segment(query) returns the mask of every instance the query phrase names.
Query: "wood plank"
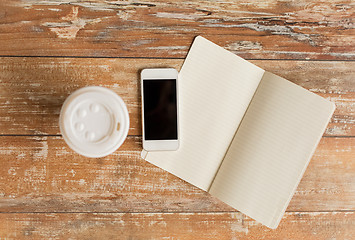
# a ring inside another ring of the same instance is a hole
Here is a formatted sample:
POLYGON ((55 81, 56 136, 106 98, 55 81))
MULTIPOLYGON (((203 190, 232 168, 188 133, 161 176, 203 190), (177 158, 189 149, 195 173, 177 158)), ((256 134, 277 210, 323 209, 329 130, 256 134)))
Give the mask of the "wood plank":
POLYGON ((302 239, 306 240, 315 239, 352 239, 355 234, 355 212, 317 213, 286 213, 277 230, 272 230, 261 225, 239 213, 176 213, 172 214, 156 213, 93 213, 67 214, 63 213, 41 214, 30 213, 8 214, 0 213, 0 239, 121 239, 189 239, 216 239, 220 240, 227 239, 302 239))
MULTIPOLYGON (((161 169, 156 167, 140 158, 141 144, 141 137, 129 137, 119 150, 113 154, 104 158, 90 159, 78 155, 68 148, 61 137, 37 137, 2 136, 0 140, 0 159, 2 159, 2 168, 0 168, 0 212, 197 212, 236 211, 210 195, 161 169)), ((323 138, 289 206, 288 211, 322 211, 355 210, 355 138, 323 138)))
POLYGON ((150 57, 185 57, 189 46, 195 36, 200 34, 248 59, 333 59, 342 60, 355 59, 354 30, 354 2, 350 0, 343 0, 320 2, 316 0, 282 1, 265 0, 256 2, 251 0, 239 2, 233 0, 219 1, 185 1, 171 0, 147 2, 137 2, 105 1, 101 0, 91 1, 66 0, 56 1, 28 0, 26 1, 4 0, 0 2, 0 55, 43 56, 101 56, 150 57))
MULTIPOLYGON (((173 67, 179 70, 184 60, 172 59, 108 59, 104 58, 98 59, 91 58, 85 59, 61 58, 6 58, 0 58, 0 134, 15 134, 50 135, 59 134, 58 119, 61 106, 67 96, 76 89, 90 85, 98 85, 110 88, 121 96, 128 105, 131 120, 129 135, 141 135, 139 75, 141 69, 149 67, 173 67)), ((355 73, 355 62, 309 61, 279 61, 257 60, 252 62, 265 69, 280 75, 301 86, 325 97, 336 103, 337 109, 326 131, 326 136, 355 136, 355 86, 353 77, 355 73)))
POLYGON ((288 210, 297 211, 301 209, 304 211, 324 211, 332 209, 355 210, 355 138, 323 138, 320 142, 314 155, 297 189, 293 198, 290 203, 288 210))

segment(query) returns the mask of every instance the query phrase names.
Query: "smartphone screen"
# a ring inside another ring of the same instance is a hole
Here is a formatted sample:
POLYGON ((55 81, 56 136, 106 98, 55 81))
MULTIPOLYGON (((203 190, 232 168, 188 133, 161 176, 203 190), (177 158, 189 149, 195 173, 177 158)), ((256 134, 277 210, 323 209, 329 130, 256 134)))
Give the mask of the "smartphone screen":
POLYGON ((178 140, 177 114, 177 98, 176 79, 162 79, 152 80, 143 80, 144 121, 145 127, 145 140, 178 140))

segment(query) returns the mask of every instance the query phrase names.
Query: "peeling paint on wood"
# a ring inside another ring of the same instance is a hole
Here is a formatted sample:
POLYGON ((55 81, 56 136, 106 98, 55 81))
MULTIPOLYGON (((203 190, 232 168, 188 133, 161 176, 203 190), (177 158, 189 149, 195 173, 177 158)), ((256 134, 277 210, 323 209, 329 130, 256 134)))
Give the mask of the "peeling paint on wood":
POLYGON ((67 16, 61 18, 66 22, 58 22, 60 23, 54 22, 52 23, 50 22, 42 24, 44 26, 49 27, 50 30, 55 33, 60 38, 70 39, 74 39, 80 29, 84 28, 86 24, 90 24, 97 23, 101 21, 101 19, 98 19, 86 20, 78 17, 79 9, 78 7, 72 7, 72 12, 67 15, 67 16))
POLYGON ((352 239, 355 234, 355 189, 354 140, 355 133, 354 34, 354 2, 349 0, 321 1, 264 0, 260 1, 191 1, 159 0, 151 2, 91 0, 2 0, 0 4, 0 55, 17 56, 0 58, 0 133, 12 136, 0 136, 0 239, 114 239, 352 239), (321 141, 278 229, 270 230, 228 206, 205 192, 140 159, 141 142, 139 82, 139 70, 148 67, 173 67, 179 69, 195 35, 202 35, 242 57, 250 59, 269 59, 252 62, 336 103, 337 109, 326 131, 325 136, 321 141), (129 137, 119 150, 106 158, 88 159, 73 153, 59 136, 47 136, 59 134, 58 121, 59 110, 65 98, 76 89, 87 85, 99 85, 110 88, 122 96, 128 107, 131 119, 129 137), (135 57, 132 59, 48 58, 49 56, 135 57), (270 59, 324 60, 352 60, 348 61, 283 61, 270 59), (46 58, 19 58, 18 56, 45 56, 46 58))
POLYGON ((176 213, 172 214, 160 213, 83 213, 75 214, 71 213, 35 214, 31 213, 3 214, 0 220, 0 238, 6 238, 27 239, 28 237, 38 239, 157 239, 179 239, 183 240, 198 239, 239 240, 250 239, 299 239, 310 240, 317 239, 321 240, 334 239, 351 239, 355 234, 355 214, 339 212, 329 213, 304 213, 300 212, 286 213, 277 230, 271 230, 240 214, 241 213, 176 213))
MULTIPOLYGON (((51 58, 0 58, 0 134, 59 134, 58 119, 61 106, 67 96, 76 89, 89 85, 98 85, 110 88, 119 94, 127 104, 130 116, 130 135, 141 135, 140 96, 139 87, 139 70, 150 67, 173 67, 179 70, 184 61, 173 59, 89 59, 51 58)), ((326 131, 326 135, 335 136, 355 136, 355 86, 353 77, 355 73, 355 62, 307 61, 278 61, 258 60, 253 63, 267 70, 279 75, 336 103, 336 111, 326 131)), ((240 47, 254 47, 247 43, 241 43, 240 47)), ((231 47, 238 47, 236 44, 231 47)))
POLYGON ((247 41, 238 41, 236 42, 230 43, 225 46, 226 49, 230 51, 237 52, 235 51, 246 50, 261 50, 262 48, 261 44, 257 42, 247 41))
MULTIPOLYGON (((94 212, 203 212, 236 211, 212 196, 140 158, 140 153, 142 149, 140 137, 129 137, 119 150, 107 157, 98 159, 92 159, 81 156, 73 152, 65 143, 61 137, 29 137, 2 136, 0 140, 0 158, 3 162, 0 171, 0 212, 94 212)), ((322 211, 355 210, 355 164, 353 160, 355 155, 355 138, 323 138, 289 206, 287 211, 322 211)))
POLYGON ((311 1, 278 1, 274 0, 237 2, 232 0, 222 1, 160 1, 148 2, 126 1, 104 1, 54 0, 50 1, 36 0, 10 1, 4 0, 0 12, 2 19, 0 26, 0 55, 67 56, 174 57, 184 58, 188 49, 170 49, 166 51, 163 47, 176 46, 188 47, 196 35, 202 34, 218 44, 227 48, 237 42, 246 42, 254 48, 234 48, 236 52, 243 57, 251 59, 328 59, 347 60, 355 59, 354 50, 354 3, 348 0, 327 2, 311 1), (135 45, 135 41, 143 41, 145 44, 135 45))

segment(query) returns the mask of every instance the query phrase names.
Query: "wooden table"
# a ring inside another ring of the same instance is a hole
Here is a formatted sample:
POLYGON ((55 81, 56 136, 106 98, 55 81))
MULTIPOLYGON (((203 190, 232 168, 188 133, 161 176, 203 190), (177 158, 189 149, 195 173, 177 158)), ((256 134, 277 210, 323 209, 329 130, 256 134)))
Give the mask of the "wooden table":
POLYGON ((303 239, 355 239, 355 61, 354 1, 230 1, 155 1, 145 2, 133 1, 25 0, 21 1, 1 0, 0 5, 0 157, 0 239, 303 239), (169 67, 180 68, 195 35, 201 35, 266 69, 290 80, 336 103, 337 109, 278 228, 271 230, 261 225, 201 190, 140 159, 141 137, 139 70, 149 67, 169 67), (63 141, 58 126, 59 111, 65 98, 76 89, 90 85, 98 85, 110 88, 120 95, 127 104, 131 118, 129 136, 119 150, 106 158, 90 159, 75 154, 63 141))

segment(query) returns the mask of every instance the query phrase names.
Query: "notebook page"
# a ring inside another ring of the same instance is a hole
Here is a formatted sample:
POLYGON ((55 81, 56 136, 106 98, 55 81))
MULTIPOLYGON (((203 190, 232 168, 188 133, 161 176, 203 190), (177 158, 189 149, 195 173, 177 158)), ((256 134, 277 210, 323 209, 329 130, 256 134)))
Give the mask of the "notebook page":
POLYGON ((252 64, 202 37, 196 37, 180 72, 178 82, 179 94, 180 146, 178 151, 162 152, 149 152, 146 156, 146 160, 158 166, 196 186, 204 190, 208 189, 211 183, 231 141, 264 73, 262 69, 252 64))
POLYGON ((334 104, 274 74, 266 72, 240 126, 212 185, 210 191, 213 195, 252 218, 271 228, 277 227, 318 143, 335 108, 334 104))

